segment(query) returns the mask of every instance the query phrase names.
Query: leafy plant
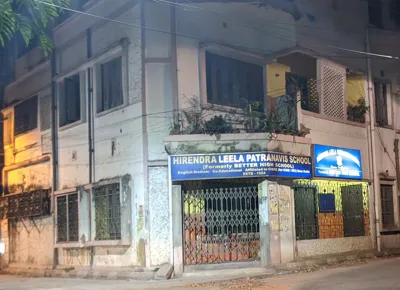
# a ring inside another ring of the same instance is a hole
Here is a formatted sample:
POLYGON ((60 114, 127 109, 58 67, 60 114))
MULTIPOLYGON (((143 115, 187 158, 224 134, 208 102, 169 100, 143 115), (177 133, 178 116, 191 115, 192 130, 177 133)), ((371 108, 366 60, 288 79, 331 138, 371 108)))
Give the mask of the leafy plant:
POLYGON ((204 114, 203 109, 200 105, 197 99, 191 99, 187 102, 189 102, 189 106, 187 108, 182 110, 183 122, 186 126, 183 130, 184 135, 185 134, 204 134, 204 121, 203 123, 204 118, 204 114))
POLYGON ((243 112, 238 115, 240 115, 238 123, 243 125, 247 133, 248 132, 258 132, 262 131, 259 129, 264 125, 262 125, 264 117, 265 117, 263 112, 262 103, 260 102, 248 103, 248 101, 247 100, 243 100, 244 105, 242 111, 243 112))
POLYGON ((347 107, 347 112, 348 120, 361 123, 365 123, 365 115, 369 110, 369 105, 368 107, 364 98, 359 98, 356 104, 348 104, 347 107))
POLYGON ((59 15, 63 14, 63 8, 69 7, 69 0, 2 0, 0 3, 0 46, 5 46, 7 42, 8 42, 17 36, 21 36, 27 46, 33 39, 37 40, 38 44, 43 50, 46 55, 51 51, 52 47, 51 39, 47 33, 49 25, 55 21, 59 15))
POLYGON ((232 124, 228 122, 220 115, 219 116, 215 116, 211 119, 210 120, 205 122, 204 125, 204 130, 206 134, 213 135, 226 134, 233 133, 233 129, 232 124))
POLYGON ((181 125, 178 123, 175 122, 171 124, 170 133, 170 135, 180 135, 182 133, 181 130, 181 125))

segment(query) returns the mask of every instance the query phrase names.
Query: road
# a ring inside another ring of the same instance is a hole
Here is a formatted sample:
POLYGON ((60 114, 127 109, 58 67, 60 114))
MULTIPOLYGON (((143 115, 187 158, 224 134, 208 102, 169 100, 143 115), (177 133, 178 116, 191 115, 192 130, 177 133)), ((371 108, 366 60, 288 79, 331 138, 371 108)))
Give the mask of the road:
POLYGON ((307 273, 301 273, 258 279, 244 279, 236 281, 209 282, 199 283, 186 280, 173 280, 165 282, 108 281, 100 280, 65 279, 49 278, 29 278, 10 276, 0 276, 0 289, 15 290, 26 290, 30 289, 43 290, 105 290, 116 289, 120 290, 153 289, 175 289, 179 290, 196 289, 220 290, 224 289, 269 290, 315 290, 352 289, 356 290, 383 289, 400 289, 400 258, 373 261, 366 264, 351 266, 344 266, 307 273))

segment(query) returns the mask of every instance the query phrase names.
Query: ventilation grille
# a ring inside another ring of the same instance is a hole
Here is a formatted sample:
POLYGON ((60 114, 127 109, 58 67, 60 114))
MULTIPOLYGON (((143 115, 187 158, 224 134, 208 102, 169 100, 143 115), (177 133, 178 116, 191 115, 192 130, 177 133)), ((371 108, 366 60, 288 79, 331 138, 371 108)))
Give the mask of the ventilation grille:
POLYGON ((40 98, 40 127, 41 131, 45 131, 50 129, 51 127, 51 95, 47 95, 40 98))
POLYGON ((324 113, 328 116, 339 119, 345 119, 345 106, 344 102, 345 96, 345 76, 344 72, 326 65, 323 65, 323 95, 324 113))

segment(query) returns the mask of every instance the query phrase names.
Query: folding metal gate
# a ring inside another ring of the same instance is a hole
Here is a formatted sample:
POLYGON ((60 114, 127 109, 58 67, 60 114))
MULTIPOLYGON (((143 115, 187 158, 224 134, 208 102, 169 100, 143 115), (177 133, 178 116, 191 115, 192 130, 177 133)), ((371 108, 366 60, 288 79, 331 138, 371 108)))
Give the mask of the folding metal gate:
POLYGON ((259 226, 258 199, 258 192, 256 186, 220 186, 208 186, 182 191, 183 197, 183 207, 184 261, 186 265, 197 264, 225 263, 235 261, 254 260, 258 258, 260 245, 259 226))

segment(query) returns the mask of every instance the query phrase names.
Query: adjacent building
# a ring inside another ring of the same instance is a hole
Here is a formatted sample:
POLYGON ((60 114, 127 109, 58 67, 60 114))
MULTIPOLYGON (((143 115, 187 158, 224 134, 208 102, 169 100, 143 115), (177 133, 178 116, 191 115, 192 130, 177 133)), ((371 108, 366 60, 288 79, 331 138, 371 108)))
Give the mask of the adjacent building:
POLYGON ((396 242, 399 224, 399 211, 397 181, 398 167, 397 75, 395 60, 368 58, 366 52, 395 56, 397 51, 380 45, 382 37, 395 37, 397 32, 378 32, 369 26, 371 8, 365 1, 308 0, 298 4, 292 1, 270 1, 267 6, 244 3, 221 3, 213 1, 135 1, 117 0, 111 5, 105 1, 88 1, 72 8, 86 12, 68 15, 53 30, 54 51, 51 57, 45 57, 38 47, 22 53, 16 62, 15 79, 5 90, 3 113, 5 165, 3 169, 3 184, 1 236, 6 242, 7 252, 1 261, 10 267, 100 267, 105 266, 153 269, 164 263, 174 264, 176 275, 202 265, 247 261, 242 266, 257 264, 265 266, 314 256, 400 247, 396 242))

